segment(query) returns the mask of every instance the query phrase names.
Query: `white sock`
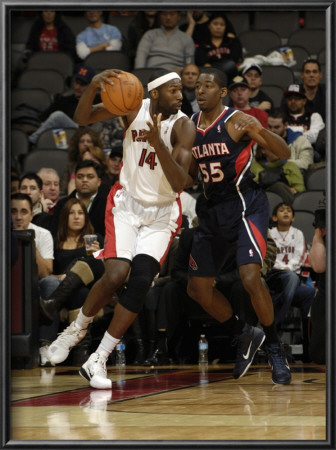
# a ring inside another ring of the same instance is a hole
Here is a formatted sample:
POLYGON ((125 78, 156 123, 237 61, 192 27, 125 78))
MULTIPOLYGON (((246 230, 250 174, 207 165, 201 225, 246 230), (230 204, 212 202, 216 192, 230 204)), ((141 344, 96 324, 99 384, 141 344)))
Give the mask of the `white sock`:
POLYGON ((94 317, 95 316, 88 317, 84 315, 81 308, 76 319, 75 320, 75 326, 79 329, 87 329, 90 323, 93 321, 94 317))
POLYGON ((107 359, 108 357, 119 342, 120 340, 113 337, 106 331, 96 351, 96 352, 100 354, 107 359))

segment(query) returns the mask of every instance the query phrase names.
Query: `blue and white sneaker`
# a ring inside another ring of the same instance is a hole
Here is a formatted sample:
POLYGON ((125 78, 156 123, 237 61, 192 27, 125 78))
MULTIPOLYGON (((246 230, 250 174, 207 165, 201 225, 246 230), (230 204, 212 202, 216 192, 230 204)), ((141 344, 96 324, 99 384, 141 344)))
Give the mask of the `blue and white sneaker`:
POLYGON ((264 332, 260 329, 246 324, 243 330, 242 334, 237 337, 237 350, 236 361, 235 366, 233 372, 233 376, 236 380, 241 377, 246 373, 250 366, 253 361, 255 354, 262 344, 265 338, 264 332))
POLYGON ((279 343, 265 346, 269 364, 272 370, 272 379, 273 383, 278 384, 289 384, 291 381, 291 372, 285 355, 279 343))

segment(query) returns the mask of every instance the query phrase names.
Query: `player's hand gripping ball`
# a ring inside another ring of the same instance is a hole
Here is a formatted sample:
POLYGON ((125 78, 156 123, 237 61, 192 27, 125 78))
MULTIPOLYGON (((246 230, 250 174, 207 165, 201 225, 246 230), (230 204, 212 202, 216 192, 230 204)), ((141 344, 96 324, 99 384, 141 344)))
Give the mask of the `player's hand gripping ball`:
POLYGON ((118 115, 127 115, 134 111, 141 103, 144 97, 144 90, 141 82, 134 74, 127 72, 121 72, 118 77, 120 78, 114 77, 109 78, 115 83, 112 85, 104 82, 105 91, 101 90, 101 99, 107 109, 112 113, 118 115))

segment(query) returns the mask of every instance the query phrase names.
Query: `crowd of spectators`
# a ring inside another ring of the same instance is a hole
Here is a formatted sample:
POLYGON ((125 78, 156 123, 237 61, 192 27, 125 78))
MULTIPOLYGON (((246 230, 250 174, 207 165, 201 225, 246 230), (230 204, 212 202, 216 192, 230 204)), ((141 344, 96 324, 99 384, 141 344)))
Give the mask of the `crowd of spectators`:
MULTIPOLYGON (((116 26, 108 24, 108 12, 90 10, 85 12, 87 27, 77 34, 65 23, 60 13, 55 11, 37 12, 17 71, 24 71, 33 52, 68 52, 73 59, 75 69, 71 84, 39 115, 40 125, 28 135, 31 151, 36 150, 39 137, 47 130, 70 128, 76 129, 67 144, 68 162, 61 174, 51 167, 44 167, 30 173, 22 173, 22 167, 11 169, 11 213, 14 230, 31 227, 36 233, 36 257, 38 268, 41 302, 40 349, 41 365, 48 365, 45 348, 59 330, 67 324, 72 311, 80 307, 90 286, 102 273, 102 267, 85 254, 83 234, 97 233, 97 248, 103 247, 105 232, 104 217, 106 200, 109 190, 118 179, 122 158, 123 123, 118 119, 85 127, 77 125, 73 120, 74 111, 82 94, 95 74, 95 70, 86 64, 85 59, 92 53, 99 51, 124 51, 129 57, 132 69, 149 68, 161 68, 178 72, 181 76, 184 96, 182 109, 189 117, 199 111, 195 93, 195 84, 202 67, 213 66, 225 72, 228 80, 228 95, 224 103, 257 117, 264 126, 282 137, 291 148, 291 159, 283 161, 261 148, 255 148, 255 156, 251 169, 257 182, 266 190, 278 193, 289 211, 285 226, 277 208, 273 214, 278 234, 295 231, 291 225, 296 213, 291 206, 296 195, 306 190, 305 179, 307 171, 317 163, 325 163, 325 95, 320 62, 313 56, 303 63, 299 80, 285 88, 280 106, 263 89, 263 67, 254 63, 240 71, 239 67, 244 58, 244 50, 239 38, 239 33, 224 13, 219 11, 144 11, 133 13, 126 33, 116 26), (65 316, 60 313, 65 306, 68 312, 65 316)), ((178 359, 177 349, 183 337, 182 330, 189 313, 193 315, 196 305, 188 300, 182 276, 187 255, 185 240, 191 240, 193 227, 197 225, 197 214, 185 212, 185 227, 181 237, 177 237, 167 262, 149 293, 142 314, 130 329, 135 343, 135 353, 129 361, 142 364, 159 364, 178 359), (185 299, 173 308, 177 298, 177 291, 185 299)), ((295 278, 296 285, 300 282, 299 267, 278 267, 275 258, 264 278, 271 285, 271 275, 276 273, 283 280, 285 271, 295 278)), ((79 364, 84 360, 90 342, 86 339, 72 363, 79 364)), ((314 294, 310 289, 309 305, 304 307, 303 320, 308 320, 309 310, 314 294)), ((239 280, 233 277, 224 290, 231 290, 239 280)), ((294 288, 286 305, 286 312, 293 303, 294 288)), ((201 188, 190 192, 195 202, 200 193, 201 188)), ((279 290, 275 289, 274 302, 278 301, 279 290)), ((93 327, 99 328, 99 317, 93 327)), ((111 312, 116 299, 111 299, 111 312)), ((285 319, 282 313, 278 321, 285 319)), ((241 309, 242 302, 236 308, 241 309)))

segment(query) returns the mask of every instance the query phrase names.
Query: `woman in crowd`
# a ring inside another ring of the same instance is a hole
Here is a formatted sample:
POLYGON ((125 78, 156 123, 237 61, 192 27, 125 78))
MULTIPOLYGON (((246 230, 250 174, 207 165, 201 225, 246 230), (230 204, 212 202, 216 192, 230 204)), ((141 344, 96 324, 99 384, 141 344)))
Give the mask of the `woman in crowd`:
POLYGON ((60 184, 60 188, 61 196, 67 195, 71 193, 73 185, 70 185, 70 191, 68 190, 69 186, 69 181, 75 178, 74 171, 77 163, 82 159, 82 155, 88 148, 93 147, 98 147, 103 148, 103 143, 100 136, 99 132, 90 127, 79 127, 71 137, 69 141, 69 146, 68 150, 69 156, 69 160, 62 175, 60 184))
POLYGON ((214 12, 211 16, 208 23, 209 35, 195 50, 195 63, 200 67, 215 67, 223 71, 227 74, 228 80, 231 80, 238 72, 237 66, 242 62, 242 46, 239 38, 229 35, 227 29, 227 20, 225 16, 222 12, 214 12))

